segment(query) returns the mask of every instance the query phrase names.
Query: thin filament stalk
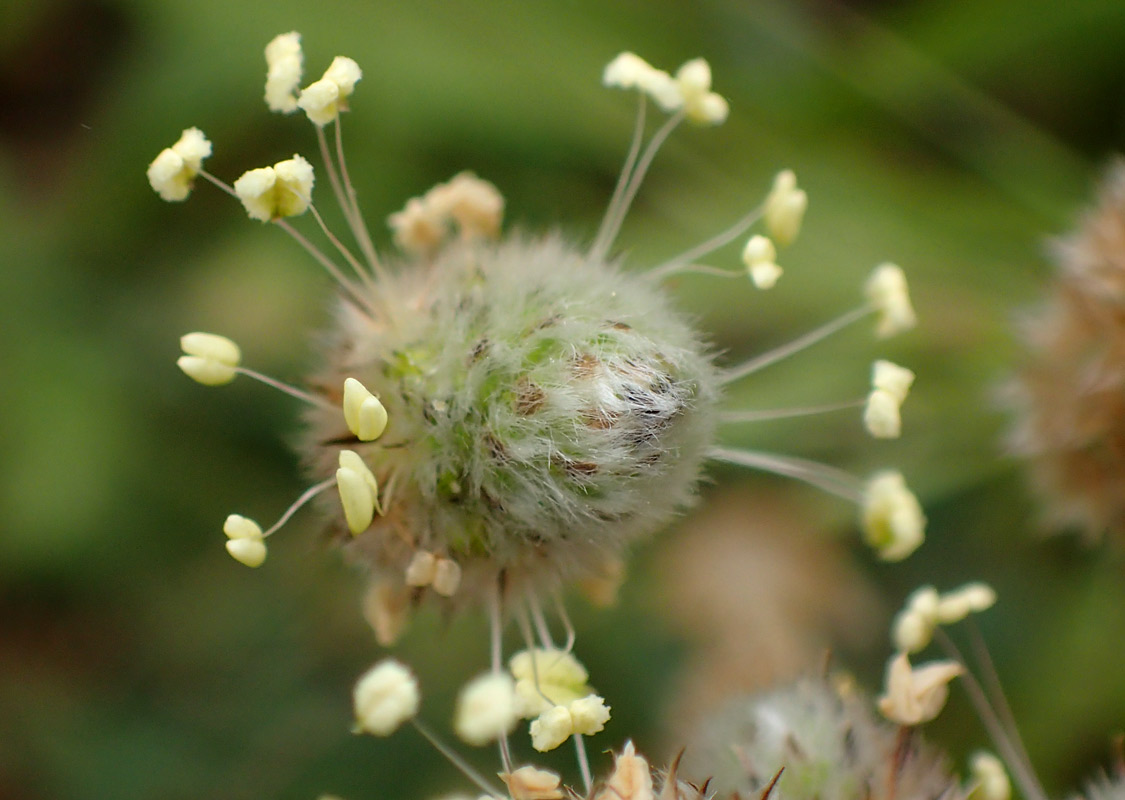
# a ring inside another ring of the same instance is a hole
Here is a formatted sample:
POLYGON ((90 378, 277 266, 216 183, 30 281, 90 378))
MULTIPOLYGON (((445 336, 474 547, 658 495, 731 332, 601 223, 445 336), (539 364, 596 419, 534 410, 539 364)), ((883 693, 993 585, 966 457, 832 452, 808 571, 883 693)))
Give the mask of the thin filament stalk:
POLYGON ((576 639, 576 630, 566 610, 561 594, 557 590, 553 594, 553 599, 557 615, 564 628, 566 635, 566 639, 563 652, 568 653, 572 652, 576 639))
POLYGON ((720 414, 719 419, 721 423, 738 423, 766 421, 816 415, 861 407, 866 403, 865 399, 831 404, 784 409, 751 410, 724 412, 720 414))
POLYGON ((236 373, 241 374, 265 384, 299 400, 327 409, 337 409, 336 405, 329 402, 323 398, 312 394, 248 368, 239 366, 234 368, 236 373))
POLYGON ((374 315, 378 313, 368 297, 364 295, 352 281, 345 276, 337 266, 314 245, 287 222, 283 219, 277 219, 272 222, 297 241, 351 296, 358 303, 374 315))
POLYGON ((541 605, 536 595, 533 592, 528 595, 528 605, 541 643, 544 648, 551 649, 555 649, 549 626, 541 605))
POLYGON ((612 212, 606 233, 596 254, 603 259, 615 240, 627 213, 656 154, 671 133, 684 118, 684 111, 681 109, 666 121, 664 125, 653 135, 638 162, 616 207, 612 212))
MULTIPOLYGON (((652 269, 649 274, 652 279, 661 280, 672 274, 690 271, 699 271, 688 266, 697 259, 707 255, 743 235, 763 215, 762 207, 758 206, 749 212, 729 227, 711 238, 652 269)), ((727 273, 734 275, 741 273, 727 273)))
MULTIPOLYGON (((502 669, 502 628, 500 588, 498 583, 490 594, 489 603, 490 645, 490 665, 492 674, 499 675, 502 669)), ((504 770, 507 774, 512 772, 512 760, 506 732, 498 740, 499 750, 504 770)))
POLYGON ((416 719, 411 720, 414 728, 444 757, 467 778, 479 788, 491 797, 503 797, 506 793, 501 792, 486 780, 454 751, 416 719))
POLYGON ((1021 759, 1018 749, 1013 744, 983 689, 968 666, 962 654, 947 634, 940 627, 935 630, 934 638, 950 657, 962 665, 965 671, 961 678, 961 682, 981 722, 989 734, 1024 796, 1026 800, 1047 800, 1047 796, 1038 779, 1032 771, 1030 766, 1021 759))
POLYGON ((343 148, 341 120, 338 115, 335 124, 335 133, 337 156, 344 187, 349 201, 350 217, 353 227, 353 232, 373 272, 377 275, 384 276, 384 271, 382 265, 378 258, 371 238, 358 204, 357 193, 350 179, 343 148))
POLYGON ((858 478, 844 471, 810 460, 756 451, 714 447, 707 451, 708 457, 719 461, 761 470, 807 483, 828 493, 859 505, 863 498, 863 484, 858 478))
POLYGON ((726 371, 722 379, 725 386, 786 358, 824 339, 869 314, 873 310, 868 306, 861 306, 809 332, 786 344, 762 354, 726 371))
POLYGON ((374 285, 371 277, 354 256, 339 239, 329 229, 314 204, 310 203, 308 207, 324 234, 344 258, 363 284, 370 288, 374 285))
POLYGON ((336 478, 334 476, 307 489, 286 511, 273 526, 263 533, 263 538, 268 537, 283 526, 298 510, 319 494, 336 484, 336 478))
POLYGON ((636 163, 642 143, 645 125, 646 99, 644 93, 638 93, 639 97, 638 111, 627 157, 619 176, 618 180, 590 252, 590 260, 595 261, 602 261, 610 244, 606 239, 609 234, 609 226, 616 213, 626 186, 636 163))

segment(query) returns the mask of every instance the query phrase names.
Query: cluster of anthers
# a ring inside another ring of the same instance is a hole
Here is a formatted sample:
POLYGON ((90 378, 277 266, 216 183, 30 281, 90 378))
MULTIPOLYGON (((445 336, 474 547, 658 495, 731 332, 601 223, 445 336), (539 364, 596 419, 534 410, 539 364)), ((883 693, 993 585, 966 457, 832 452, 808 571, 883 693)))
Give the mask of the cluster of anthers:
MULTIPOLYGON (((454 607, 487 606, 491 625, 491 669, 461 693, 453 729, 468 744, 499 742, 507 788, 503 792, 460 764, 483 792, 520 799, 562 797, 559 779, 536 769, 514 769, 506 738, 520 719, 529 719, 532 745, 542 752, 574 739, 587 794, 624 800, 653 797, 652 777, 646 763, 627 746, 607 784, 595 793, 581 740, 603 728, 610 712, 571 653, 574 636, 557 591, 567 582, 608 585, 621 578, 620 557, 628 544, 663 527, 694 499, 702 464, 711 460, 772 472, 811 484, 857 505, 865 537, 883 560, 903 559, 922 543, 925 518, 900 473, 887 470, 867 480, 807 459, 718 445, 718 426, 859 408, 873 437, 897 438, 912 371, 877 360, 867 398, 795 409, 721 410, 722 390, 872 314, 881 339, 915 325, 903 271, 886 263, 871 272, 858 307, 780 347, 735 365, 719 367, 701 335, 671 306, 664 281, 687 272, 740 279, 764 291, 779 281, 778 249, 795 241, 809 201, 792 171, 781 171, 762 202, 717 235, 642 273, 624 271, 610 255, 624 218, 660 146, 682 121, 715 126, 728 117, 728 102, 712 90, 710 67, 697 58, 670 75, 628 52, 615 58, 604 71, 605 86, 636 90, 639 100, 634 137, 609 207, 591 246, 583 249, 558 235, 500 237, 504 200, 493 185, 466 172, 412 200, 388 221, 401 257, 380 258, 364 221, 345 161, 340 121, 363 74, 354 60, 338 56, 321 78, 302 89, 303 56, 298 33, 287 33, 268 44, 265 100, 273 112, 304 111, 315 128, 328 180, 358 249, 358 256, 327 228, 313 201, 314 168, 300 155, 246 172, 230 185, 203 169, 212 144, 193 127, 148 166, 149 183, 167 201, 185 201, 200 176, 241 202, 250 217, 283 229, 335 279, 341 290, 336 327, 306 390, 243 367, 240 347, 219 334, 193 333, 183 336, 180 369, 203 385, 218 386, 244 374, 307 403, 308 432, 301 453, 314 482, 271 528, 234 514, 224 524, 229 554, 251 568, 267 559, 266 539, 316 497, 338 537, 373 576, 366 611, 381 643, 393 643, 419 600, 431 596, 454 607), (699 260, 744 236, 759 222, 765 230, 746 239, 740 269, 703 264, 699 260), (500 637, 508 617, 515 620, 527 646, 504 666, 500 637), (322 250, 288 221, 309 212, 332 249, 322 250), (567 644, 556 645, 540 600, 554 597, 567 644), (646 108, 649 100, 670 116, 646 141, 646 108)), ((383 736, 414 717, 419 703, 417 681, 402 664, 385 660, 355 687, 359 728, 383 736)), ((661 798, 691 797, 672 772, 661 798)))

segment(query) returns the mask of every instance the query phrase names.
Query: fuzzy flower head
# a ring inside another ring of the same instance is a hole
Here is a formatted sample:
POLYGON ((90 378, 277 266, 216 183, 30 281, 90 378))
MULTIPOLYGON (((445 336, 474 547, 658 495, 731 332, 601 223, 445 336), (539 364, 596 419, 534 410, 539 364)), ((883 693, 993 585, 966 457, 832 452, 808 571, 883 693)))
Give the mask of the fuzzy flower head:
POLYGON ((185 200, 190 194, 194 180, 202 168, 202 161, 212 154, 212 144, 198 128, 185 129, 180 138, 172 147, 164 149, 149 166, 146 174, 152 188, 166 201, 177 202, 185 200))
POLYGON ((822 679, 802 679, 791 685, 754 695, 732 698, 722 708, 705 716, 693 741, 689 742, 683 766, 686 775, 699 781, 708 778, 715 797, 761 797, 781 768, 785 768, 769 796, 829 800, 884 800, 932 797, 961 798, 959 788, 940 755, 915 736, 902 752, 897 729, 876 717, 869 699, 850 688, 839 688, 822 679))
POLYGON ((1125 160, 1117 158, 1105 172, 1095 203, 1084 213, 1076 229, 1053 243, 1051 254, 1056 267, 1041 306, 1022 315, 1018 332, 1025 354, 1008 396, 1014 416, 1009 448, 1027 463, 1032 491, 1042 506, 1043 522, 1050 531, 1072 530, 1093 543, 1106 534, 1125 544, 1125 414, 1125 160))
MULTIPOLYGON (((648 139, 642 123, 595 239, 588 247, 560 235, 503 234, 504 198, 494 185, 466 171, 411 200, 387 221, 400 252, 381 255, 367 226, 339 144, 334 154, 319 130, 330 185, 352 237, 336 236, 312 204, 313 167, 301 156, 243 173, 231 186, 206 172, 207 178, 239 199, 252 219, 275 223, 335 279, 341 291, 328 332, 318 338, 317 369, 299 388, 240 366, 237 350, 211 340, 186 342, 181 367, 196 380, 216 385, 243 374, 281 390, 310 406, 299 454, 312 484, 261 538, 265 539, 310 501, 326 515, 330 532, 372 578, 365 611, 381 643, 392 642, 419 601, 429 598, 451 610, 488 604, 494 629, 514 605, 531 604, 567 583, 608 586, 620 578, 624 550, 662 528, 695 501, 704 462, 711 459, 794 477, 858 503, 862 482, 834 468, 799 458, 724 447, 717 442, 717 425, 761 415, 719 409, 725 387, 872 311, 863 306, 787 345, 720 370, 713 350, 674 300, 665 281, 682 271, 741 278, 747 273, 698 263, 724 245, 749 236, 743 255, 751 279, 763 289, 777 281, 774 239, 748 233, 762 215, 748 208, 736 224, 646 272, 624 267, 614 243, 645 174, 665 137, 684 121, 717 124, 727 117, 727 102, 711 90, 711 67, 702 59, 689 60, 673 76, 625 53, 605 68, 606 84, 642 92, 637 121, 644 123, 645 96, 672 114, 648 139), (310 209, 322 235, 306 236, 312 220, 288 220, 310 209)), ((609 711, 568 659, 553 653, 537 677, 512 662, 523 716, 540 721, 540 743, 598 728, 609 711)), ((299 35, 288 32, 266 46, 268 105, 281 112, 300 106, 320 128, 339 118, 363 73, 352 59, 337 57, 322 77, 294 96, 303 64, 299 35)), ((921 513, 897 496, 873 491, 866 526, 886 558, 901 557, 921 539, 921 513)), ((789 171, 779 174, 765 206, 766 227, 780 245, 795 237, 807 200, 789 171)), ((170 150, 175 169, 153 185, 170 187, 199 166, 205 142, 197 131, 170 150)))

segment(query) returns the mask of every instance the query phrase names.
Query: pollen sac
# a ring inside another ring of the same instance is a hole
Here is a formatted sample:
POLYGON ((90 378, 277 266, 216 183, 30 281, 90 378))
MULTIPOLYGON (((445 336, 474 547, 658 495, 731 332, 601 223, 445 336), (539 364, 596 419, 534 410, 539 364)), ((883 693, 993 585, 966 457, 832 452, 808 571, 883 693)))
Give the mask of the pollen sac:
MULTIPOLYGON (((549 585, 593 575, 626 544, 665 525, 692 500, 705 451, 712 438, 719 380, 706 346, 669 303, 656 284, 587 257, 558 238, 454 241, 438 252, 426 271, 408 264, 379 286, 380 304, 392 310, 382 319, 346 305, 327 360, 333 369, 313 383, 335 387, 352 377, 380 398, 394 424, 394 437, 353 445, 392 496, 385 513, 353 546, 378 571, 402 581, 417 550, 446 554, 462 568, 460 598, 484 571, 493 577, 503 569, 509 584, 546 578, 549 585), (391 529, 408 532, 407 546, 391 529)), ((334 470, 334 447, 348 436, 339 412, 315 411, 309 460, 319 478, 334 470)))

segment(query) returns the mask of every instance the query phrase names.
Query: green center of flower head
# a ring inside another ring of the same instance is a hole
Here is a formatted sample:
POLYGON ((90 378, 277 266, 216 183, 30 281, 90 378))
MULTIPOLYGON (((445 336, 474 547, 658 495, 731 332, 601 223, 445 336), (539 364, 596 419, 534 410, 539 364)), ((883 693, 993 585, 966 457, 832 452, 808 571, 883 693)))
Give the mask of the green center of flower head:
MULTIPOLYGON (((425 297, 403 296, 402 306, 414 305, 413 318, 401 326, 390 325, 366 342, 344 338, 342 352, 367 352, 366 363, 343 366, 337 376, 354 375, 389 408, 389 429, 380 441, 360 449, 375 470, 409 474, 395 500, 425 548, 517 562, 526 546, 574 542, 615 553, 625 540, 662 524, 675 509, 688 501, 712 435, 718 377, 697 335, 671 308, 657 287, 586 257, 557 238, 451 247, 435 259, 425 297)), ((413 283, 392 281, 381 289, 384 297, 417 290, 413 283)))

